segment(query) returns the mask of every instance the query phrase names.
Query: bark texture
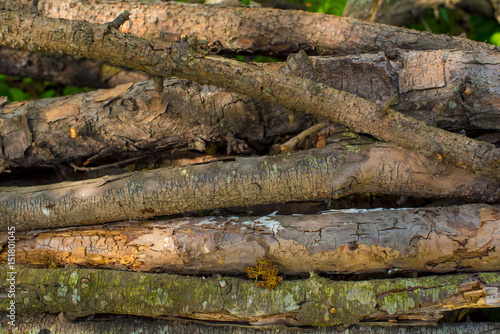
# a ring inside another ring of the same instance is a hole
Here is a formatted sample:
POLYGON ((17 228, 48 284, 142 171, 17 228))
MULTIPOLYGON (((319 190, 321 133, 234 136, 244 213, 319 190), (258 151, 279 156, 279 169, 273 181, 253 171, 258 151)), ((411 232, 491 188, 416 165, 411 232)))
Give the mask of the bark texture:
POLYGON ((2 27, 2 44, 6 46, 34 50, 57 51, 71 54, 97 58, 144 71, 156 77, 178 76, 205 84, 210 84, 266 101, 280 104, 291 109, 311 113, 316 116, 346 125, 356 132, 366 132, 376 137, 420 152, 439 160, 446 158, 458 166, 474 171, 479 171, 498 179, 500 175, 500 150, 493 145, 477 141, 433 127, 380 105, 346 92, 333 89, 312 81, 284 73, 280 75, 275 71, 270 71, 261 66, 242 63, 228 59, 214 56, 205 56, 206 51, 201 51, 205 46, 193 38, 184 38, 173 43, 166 43, 158 41, 149 41, 121 33, 108 25, 98 25, 80 21, 59 20, 36 16, 18 15, 3 11, 0 15, 9 24, 2 27))
POLYGON ((0 188, 0 228, 6 230, 10 224, 19 230, 85 225, 131 219, 142 219, 157 216, 224 207, 330 198, 337 198, 355 193, 369 192, 407 195, 419 197, 454 197, 487 202, 499 201, 500 186, 496 181, 441 163, 437 163, 413 152, 387 144, 357 146, 343 145, 271 157, 238 158, 233 162, 220 162, 176 168, 165 168, 144 172, 136 172, 84 181, 66 182, 45 186, 0 188))
POLYGON ((100 61, 84 58, 77 58, 69 56, 65 56, 49 54, 39 54, 32 52, 7 48, 0 48, 0 73, 12 76, 28 77, 38 80, 54 81, 63 85, 69 85, 82 87, 101 88, 108 88, 134 81, 142 81, 149 80, 148 76, 140 72, 127 70, 108 65, 100 61))
MULTIPOLYGON (((307 280, 284 281, 273 290, 258 288, 253 280, 224 277, 186 277, 173 275, 90 269, 30 269, 19 266, 0 266, 0 287, 7 290, 12 282, 7 280, 15 276, 16 291, 16 314, 49 313, 64 312, 70 319, 95 314, 120 314, 151 317, 170 316, 207 320, 259 324, 279 323, 295 326, 331 326, 336 325, 381 322, 423 324, 435 324, 449 311, 465 308, 487 308, 500 306, 500 276, 496 273, 479 273, 472 275, 432 276, 410 279, 358 281, 333 281, 313 275, 307 280)), ((0 305, 4 310, 11 302, 5 295, 0 298, 0 305)))
POLYGON ((268 326, 228 325, 230 324, 218 325, 214 323, 197 321, 173 320, 127 317, 106 317, 92 318, 75 322, 68 321, 61 316, 52 314, 16 315, 17 324, 14 328, 7 324, 5 315, 1 314, 0 321, 0 334, 23 334, 33 331, 41 334, 45 330, 51 333, 92 334, 100 333, 115 334, 134 334, 138 333, 149 334, 165 333, 186 334, 312 334, 399 334, 403 332, 407 334, 459 334, 482 333, 494 333, 500 330, 500 324, 492 322, 469 322, 448 324, 443 322, 435 326, 420 327, 399 325, 395 326, 375 326, 362 325, 306 328, 308 329, 289 328, 282 324, 268 326))
POLYGON ((452 9, 460 8, 473 13, 496 19, 500 24, 500 2, 497 0, 457 0, 453 1, 441 0, 431 0, 419 1, 413 0, 409 1, 405 0, 395 1, 382 1, 348 0, 344 11, 343 16, 351 17, 372 22, 376 22, 394 25, 404 25, 419 18, 423 14, 427 11, 433 10, 439 6, 443 6, 452 9))
MULTIPOLYGON (((137 36, 167 40, 174 40, 183 35, 196 35, 200 38, 220 43, 222 50, 228 52, 252 52, 284 55, 304 49, 310 54, 324 55, 353 54, 385 50, 394 48, 427 50, 447 49, 470 50, 485 50, 491 47, 486 44, 449 36, 431 34, 397 27, 377 25, 359 21, 354 19, 301 11, 272 9, 268 8, 230 7, 204 5, 186 4, 175 2, 157 3, 109 1, 73 1, 39 0, 38 7, 40 14, 44 16, 77 20, 83 18, 90 22, 101 23, 110 22, 120 13, 127 10, 132 14, 130 21, 123 25, 122 30, 137 36)), ((0 8, 14 11, 23 10, 32 13, 31 0, 22 0, 16 1, 0 0, 0 8)))
POLYGON ((160 94, 155 91, 152 83, 125 84, 110 90, 101 90, 65 97, 10 103, 0 108, 0 137, 3 142, 3 149, 0 154, 0 169, 7 170, 21 167, 26 168, 55 165, 65 161, 80 163, 95 156, 106 157, 128 153, 137 157, 156 150, 189 149, 203 151, 213 142, 226 142, 229 131, 239 139, 257 141, 307 128, 314 119, 310 116, 296 116, 293 127, 284 108, 270 103, 262 102, 211 86, 204 86, 188 81, 172 78, 164 81, 164 91, 160 94))
MULTIPOLYGON (((311 272, 350 274, 355 273, 379 273, 408 271, 441 273, 458 271, 500 271, 500 239, 498 233, 500 225, 500 206, 476 205, 459 206, 437 208, 375 210, 337 210, 316 215, 300 215, 249 217, 223 217, 187 218, 148 222, 128 222, 83 228, 76 228, 16 233, 16 263, 39 268, 74 266, 154 272, 166 272, 180 274, 214 274, 245 275, 244 266, 254 266, 262 256, 270 259, 279 266, 281 274, 306 275, 311 272)), ((7 232, 1 232, 0 244, 3 248, 0 256, 5 264, 8 255, 7 232)))
MULTIPOLYGON (((165 80, 163 95, 155 93, 151 85, 139 84, 124 86, 109 92, 92 92, 73 96, 7 104, 0 108, 0 136, 3 140, 3 148, 0 152, 0 170, 53 165, 63 161, 78 161, 99 154, 111 155, 120 152, 134 152, 135 157, 156 149, 187 148, 203 151, 207 143, 225 141, 228 130, 240 139, 255 141, 302 130, 311 125, 312 117, 295 113, 293 127, 288 120, 289 111, 276 104, 263 102, 241 95, 179 79, 165 80), (73 139, 71 129, 75 131, 73 139)), ((392 108, 433 125, 452 131, 464 130, 468 133, 478 133, 479 129, 500 130, 500 78, 497 74, 500 60, 474 52, 420 51, 401 52, 399 58, 393 61, 383 53, 341 57, 311 57, 315 70, 324 85, 352 93, 373 101, 387 101, 396 96, 392 108)), ((286 70, 286 63, 268 66, 277 70, 286 70)))

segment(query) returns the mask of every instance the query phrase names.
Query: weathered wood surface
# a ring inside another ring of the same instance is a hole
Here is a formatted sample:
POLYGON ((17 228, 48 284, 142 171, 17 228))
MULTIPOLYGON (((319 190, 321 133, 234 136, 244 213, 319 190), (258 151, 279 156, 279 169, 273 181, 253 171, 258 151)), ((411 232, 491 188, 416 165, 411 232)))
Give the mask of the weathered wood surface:
MULTIPOLYGON (((281 274, 306 275, 311 272, 351 274, 356 273, 392 273, 409 271, 442 273, 459 271, 500 271, 500 206, 472 205, 431 208, 374 210, 336 210, 314 215, 303 215, 248 217, 218 217, 190 218, 144 222, 127 222, 96 226, 16 233, 16 263, 40 268, 72 266, 184 274, 222 274, 245 275, 244 266, 254 266, 260 258, 267 257, 279 266, 281 274)), ((7 232, 1 232, 0 245, 4 248, 0 255, 4 264, 7 258, 7 232)))
POLYGON ((442 6, 454 10, 460 9, 466 11, 472 11, 473 14, 477 14, 496 19, 500 24, 500 3, 496 0, 459 0, 451 2, 446 0, 430 0, 424 1, 420 0, 392 1, 382 1, 373 3, 360 0, 348 0, 342 16, 351 17, 368 21, 394 25, 405 25, 416 20, 427 12, 442 6))
MULTIPOLYGON (((19 266, 0 266, 0 288, 8 290, 12 282, 8 280, 15 278, 16 294, 16 313, 21 315, 46 312, 51 313, 64 312, 69 319, 94 314, 123 314, 154 317, 171 316, 205 320, 260 324, 276 323, 297 326, 326 326, 377 322, 423 324, 435 324, 449 311, 465 308, 487 308, 500 306, 500 273, 485 273, 420 277, 422 278, 360 281, 333 281, 313 275, 307 280, 284 281, 273 290, 258 288, 253 280, 227 277, 186 277, 173 275, 90 269, 30 269, 19 266)), ((11 302, 5 293, 0 298, 0 305, 4 311, 11 302)))
POLYGON ((12 327, 7 324, 6 313, 0 313, 0 334, 22 334, 33 332, 42 334, 44 330, 54 333, 77 334, 94 334, 98 333, 117 334, 134 334, 138 333, 149 334, 165 333, 186 334, 324 334, 415 334, 460 334, 483 333, 495 333, 500 331, 500 323, 486 322, 441 323, 435 326, 427 326, 423 327, 398 325, 392 326, 381 326, 355 325, 351 326, 319 327, 303 329, 294 327, 290 328, 284 325, 261 326, 233 325, 228 324, 220 325, 208 322, 127 317, 119 317, 107 316, 82 320, 75 322, 68 321, 64 316, 51 314, 17 315, 16 326, 12 327))

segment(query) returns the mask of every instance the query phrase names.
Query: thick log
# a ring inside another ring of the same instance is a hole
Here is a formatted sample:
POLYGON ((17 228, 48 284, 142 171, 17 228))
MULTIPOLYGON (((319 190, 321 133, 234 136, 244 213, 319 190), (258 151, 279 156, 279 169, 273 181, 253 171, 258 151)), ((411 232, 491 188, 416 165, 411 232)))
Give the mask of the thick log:
MULTIPOLYGON (((395 48, 422 50, 454 49, 459 50, 486 50, 493 46, 461 38, 416 31, 403 28, 368 23, 349 18, 300 11, 265 8, 232 7, 186 4, 175 2, 160 2, 156 3, 107 1, 71 1, 41 0, 36 3, 39 13, 44 16, 77 20, 84 18, 89 22, 98 23, 110 22, 120 13, 127 10, 132 14, 129 22, 125 23, 121 29, 136 36, 173 40, 182 35, 194 35, 212 42, 218 42, 225 52, 246 52, 284 55, 304 49, 310 54, 324 55, 347 54, 382 51, 395 48)), ((20 0, 16 1, 0 0, 0 9, 15 11, 23 10, 32 14, 33 9, 31 0, 20 0)))
POLYGON ((18 230, 86 225, 132 219, 142 219, 157 216, 224 207, 332 198, 337 198, 351 194, 368 192, 405 195, 420 197, 454 197, 487 202, 498 202, 500 190, 498 182, 461 169, 433 161, 415 153, 389 144, 377 144, 353 146, 340 144, 327 147, 271 157, 237 158, 233 161, 188 166, 181 168, 165 168, 144 172, 136 172, 84 181, 64 182, 56 184, 21 188, 15 187, 0 188, 0 229, 7 230, 8 226, 13 226, 18 230))
MULTIPOLYGON (((497 235, 500 224, 500 206, 476 205, 433 208, 377 210, 337 210, 315 215, 304 215, 249 217, 228 217, 182 218, 171 220, 140 222, 127 222, 96 226, 16 233, 15 251, 16 263, 39 268, 74 266, 152 272, 164 272, 180 274, 224 274, 245 275, 244 266, 254 266, 262 256, 270 259, 279 266, 281 273, 292 275, 307 275, 310 271, 342 274, 365 273, 425 272, 442 273, 458 271, 500 271, 500 240, 497 235)), ((1 232, 0 239, 2 264, 8 260, 8 232, 1 232)))
POLYGON ((0 266, 0 287, 8 292, 15 285, 15 296, 9 298, 7 293, 0 296, 0 307, 5 310, 14 300, 16 314, 51 313, 64 312, 70 319, 96 314, 117 314, 155 317, 170 316, 204 320, 260 324, 278 323, 296 326, 330 326, 342 324, 383 323, 436 324, 449 311, 465 308, 488 308, 500 306, 500 275, 496 273, 479 273, 472 275, 429 276, 420 278, 360 281, 333 281, 313 275, 309 279, 285 281, 272 290, 258 288, 253 280, 227 277, 187 277, 164 274, 138 273, 122 271, 87 269, 30 269, 19 266, 4 266, 0 266))
POLYGON ((266 101, 280 104, 291 109, 311 113, 315 116, 346 125, 355 131, 369 133, 380 139, 398 144, 439 160, 445 158, 456 165, 474 171, 484 173, 498 179, 500 175, 500 150, 493 145, 477 141, 433 127, 381 105, 343 91, 339 91, 310 80, 295 76, 268 70, 261 66, 241 63, 233 60, 214 56, 205 56, 204 46, 194 38, 185 38, 173 43, 166 43, 158 41, 149 41, 121 33, 108 25, 91 24, 83 21, 72 21, 21 14, 13 14, 2 10, 0 18, 9 24, 2 25, 0 45, 32 50, 56 51, 70 54, 96 58, 142 70, 155 77, 178 76, 205 84, 211 84, 266 101))

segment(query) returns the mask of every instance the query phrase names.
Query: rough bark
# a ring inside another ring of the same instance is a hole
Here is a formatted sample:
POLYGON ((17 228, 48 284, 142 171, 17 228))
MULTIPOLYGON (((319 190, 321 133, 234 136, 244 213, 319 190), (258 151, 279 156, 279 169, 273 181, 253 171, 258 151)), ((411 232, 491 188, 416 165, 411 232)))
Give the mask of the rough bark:
POLYGON ((301 130, 312 124, 313 118, 309 116, 297 116, 292 126, 288 120, 288 115, 283 107, 264 102, 260 103, 253 99, 210 86, 203 86, 187 81, 174 78, 165 80, 163 93, 157 93, 151 83, 126 84, 110 90, 95 91, 66 97, 11 103, 0 108, 0 137, 3 141, 3 149, 0 155, 0 169, 45 167, 67 161, 79 164, 92 156, 107 157, 117 154, 117 160, 127 152, 132 156, 142 156, 153 151, 175 149, 193 149, 203 152, 210 143, 227 141, 226 137, 230 131, 239 139, 255 141, 301 130))
POLYGON ((83 58, 77 58, 69 56, 58 56, 51 54, 39 54, 31 52, 6 48, 0 48, 0 73, 12 76, 28 77, 38 80, 54 81, 63 85, 70 85, 82 87, 101 88, 108 88, 134 81, 142 81, 149 80, 148 76, 140 72, 127 70, 108 65, 100 61, 83 58))
MULTIPOLYGON (((50 313, 64 312, 69 319, 96 314, 121 314, 152 317, 173 316, 194 319, 259 324, 279 323, 297 326, 326 326, 377 322, 423 324, 436 324, 449 311, 466 308, 487 308, 500 306, 500 276, 496 273, 484 273, 426 277, 409 279, 357 281, 333 281, 313 275, 307 280, 284 281, 273 290, 258 288, 253 280, 225 277, 187 277, 164 274, 138 273, 120 271, 89 269, 32 269, 16 266, 11 269, 4 265, 0 267, 0 288, 8 290, 14 277, 16 287, 15 306, 17 314, 50 313)), ((11 300, 4 295, 0 300, 1 308, 6 310, 11 300)))
MULTIPOLYGON (((483 43, 442 35, 437 35, 389 26, 382 26, 359 21, 354 19, 301 11, 260 8, 232 7, 186 4, 172 2, 164 3, 129 2, 113 1, 73 1, 39 0, 38 9, 41 15, 58 18, 75 19, 84 18, 91 22, 102 23, 111 21, 120 13, 126 10, 132 13, 131 20, 122 27, 123 31, 146 38, 175 39, 182 35, 194 35, 212 42, 217 41, 225 52, 253 52, 285 55, 303 48, 310 54, 324 55, 353 54, 385 50, 394 48, 428 50, 446 49, 469 50, 484 50, 492 47, 483 43)), ((13 11, 22 10, 32 13, 31 0, 20 0, 16 1, 0 0, 0 8, 13 11)))
MULTIPOLYGON (((375 210, 341 210, 315 215, 299 215, 251 217, 227 217, 185 218, 146 222, 129 222, 89 227, 16 233, 16 263, 37 268, 76 266, 95 268, 183 274, 222 274, 245 275, 244 267, 254 265, 264 256, 279 266, 281 274, 307 275, 310 271, 341 274, 401 272, 408 271, 442 273, 459 271, 500 271, 500 240, 498 236, 498 228, 500 224, 500 206, 476 205, 466 205, 439 208, 375 210)), ((3 231, 0 235, 0 244, 3 248, 0 257, 6 263, 8 253, 7 242, 8 233, 3 231)))
MULTIPOLYGON (((150 85, 140 84, 118 88, 109 92, 91 92, 75 96, 7 104, 0 108, 0 136, 3 140, 3 149, 0 153, 0 169, 54 165, 62 161, 77 161, 104 151, 109 155, 119 152, 133 152, 137 156, 159 148, 164 149, 185 147, 203 150, 206 142, 224 141, 228 130, 238 138, 252 141, 301 130, 310 125, 313 117, 295 114, 293 127, 283 107, 212 87, 199 85, 193 82, 170 79, 165 82, 163 95, 158 95, 150 85), (22 137, 25 141, 9 140, 9 136, 22 137), (71 137, 70 128, 76 131, 76 138, 71 137)), ((474 133, 481 129, 500 129, 500 117, 494 101, 500 101, 500 79, 497 74, 499 63, 486 62, 479 53, 410 51, 403 52, 395 70, 383 53, 343 57, 312 57, 311 59, 320 78, 325 85, 359 95, 372 101, 383 101, 399 95, 392 108, 433 125, 456 131, 463 130, 474 133), (387 71, 389 65, 393 72, 387 71)), ((286 64, 268 66, 282 70, 286 64)))
POLYGON ((295 328, 288 328, 284 325, 267 326, 219 325, 213 323, 197 321, 174 320, 128 317, 102 317, 90 318, 83 321, 73 322, 68 321, 59 315, 50 314, 16 315, 17 322, 16 327, 8 326, 6 315, 0 313, 0 334, 22 334, 32 332, 41 333, 45 330, 51 333, 64 333, 93 334, 97 333, 118 334, 134 334, 138 333, 149 334, 165 333, 188 334, 314 334, 399 334, 403 332, 407 334, 445 334, 495 333, 500 330, 500 324, 492 322, 470 322, 447 324, 449 323, 441 323, 435 326, 420 327, 399 325, 395 326, 376 326, 362 325, 327 327, 319 327, 303 329, 295 328))
POLYGON ((239 158, 232 162, 220 162, 176 168, 165 168, 144 172, 136 172, 84 181, 68 182, 44 186, 0 188, 0 228, 6 230, 9 225, 15 226, 17 230, 85 225, 131 219, 142 219, 157 216, 224 207, 330 198, 337 198, 355 193, 369 192, 407 195, 419 197, 454 197, 487 202, 498 201, 500 189, 498 182, 443 163, 438 163, 410 151, 387 144, 357 145, 340 145, 271 157, 239 158))
POLYGON ((354 0, 348 0, 343 15, 344 16, 365 20, 393 25, 404 25, 416 19, 427 11, 432 10, 440 6, 444 6, 451 9, 455 9, 460 8, 473 13, 496 19, 500 24, 500 2, 497 0, 456 0, 452 1, 442 0, 421 0, 386 1, 382 0, 378 1, 354 0))
MULTIPOLYGON (((339 91, 310 80, 269 70, 258 65, 246 64, 216 56, 205 56, 202 45, 193 38, 184 38, 173 43, 145 40, 117 31, 109 25, 100 25, 79 21, 57 20, 44 17, 6 12, 2 10, 0 18, 7 22, 0 31, 2 38, 0 44, 23 49, 53 51, 101 59, 119 65, 136 68, 156 77, 178 76, 205 84, 210 84, 266 101, 280 104, 291 109, 311 113, 316 116, 346 125, 354 131, 369 133, 380 139, 398 144, 439 160, 444 158, 461 167, 474 171, 482 172, 495 178, 500 178, 500 150, 493 145, 477 141, 433 127, 380 105, 343 91, 339 91)), ((484 57, 497 57, 493 53, 484 57)))

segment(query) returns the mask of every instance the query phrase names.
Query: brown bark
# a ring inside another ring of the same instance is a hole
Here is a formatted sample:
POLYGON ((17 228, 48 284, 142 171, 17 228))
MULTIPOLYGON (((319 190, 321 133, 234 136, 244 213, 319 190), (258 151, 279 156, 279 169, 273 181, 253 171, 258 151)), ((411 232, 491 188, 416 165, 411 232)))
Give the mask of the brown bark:
POLYGON ((156 150, 183 149, 192 149, 202 151, 212 142, 226 142, 229 131, 238 138, 253 141, 299 130, 309 126, 314 118, 307 116, 296 116, 293 127, 288 120, 288 116, 283 107, 264 102, 260 103, 248 97, 225 91, 212 86, 203 86, 187 81, 174 78, 165 80, 163 93, 157 93, 151 83, 128 84, 109 90, 101 90, 66 97, 11 103, 0 108, 0 137, 3 141, 3 149, 0 155, 0 170, 7 170, 19 167, 35 167, 55 165, 61 162, 72 161, 78 164, 95 155, 101 158, 118 155, 115 161, 128 152, 137 157, 156 150))
POLYGON ((117 334, 129 334, 142 333, 147 334, 166 333, 189 334, 295 334, 397 334, 403 332, 407 334, 443 334, 494 333, 500 331, 500 324, 493 322, 479 322, 443 323, 433 326, 382 326, 354 325, 347 328, 343 326, 327 327, 319 327, 303 329, 297 328, 289 328, 277 322, 274 327, 231 325, 227 324, 219 325, 209 322, 178 320, 105 316, 87 319, 80 319, 76 322, 70 322, 60 315, 48 314, 37 314, 35 315, 17 315, 16 327, 9 327, 6 316, 0 317, 0 322, 3 327, 0 331, 3 334, 23 334, 31 332, 41 333, 45 330, 51 333, 67 333, 90 334, 100 333, 117 334))
POLYGON ((445 158, 458 166, 474 171, 479 171, 496 178, 500 178, 500 150, 489 144, 477 141, 432 127, 388 108, 343 91, 339 91, 309 80, 269 70, 257 65, 246 64, 215 56, 204 56, 203 46, 193 38, 185 38, 173 43, 151 42, 128 35, 115 30, 108 25, 98 25, 80 21, 55 20, 44 17, 34 17, 22 14, 18 15, 3 11, 0 16, 8 25, 3 25, 1 45, 26 49, 52 51, 58 50, 65 53, 97 58, 119 65, 135 68, 146 72, 155 77, 178 76, 205 84, 211 84, 266 101, 277 103, 294 110, 309 112, 316 116, 346 125, 356 132, 365 132, 385 141, 389 141, 425 154, 439 160, 445 158))
MULTIPOLYGON (((281 274, 306 275, 311 272, 350 274, 354 273, 419 272, 444 273, 458 271, 500 271, 500 239, 497 234, 500 223, 500 206, 476 205, 465 205, 439 208, 374 210, 337 210, 316 215, 299 215, 251 217, 219 217, 191 218, 146 222, 127 222, 98 226, 20 233, 16 233, 16 263, 39 268, 74 266, 94 268, 173 273, 180 274, 208 274, 245 275, 244 266, 254 266, 262 256, 270 259, 279 266, 281 274)), ((3 248, 0 256, 5 264, 7 257, 7 232, 1 232, 0 244, 3 248)))
POLYGON ((105 64, 100 61, 83 58, 76 58, 69 56, 60 56, 44 54, 39 54, 31 52, 6 48, 0 48, 0 73, 12 76, 28 77, 38 80, 42 80, 53 81, 63 85, 70 85, 82 87, 101 88, 108 88, 134 81, 142 81, 149 80, 148 76, 140 72, 134 71, 129 71, 105 64))
MULTIPOLYGON (((167 3, 80 1, 39 0, 38 7, 40 14, 53 18, 80 19, 85 18, 88 22, 102 23, 111 21, 120 13, 127 10, 132 14, 130 22, 124 24, 123 31, 146 38, 160 38, 169 41, 183 35, 196 35, 211 42, 217 41, 226 52, 253 52, 286 55, 304 48, 310 54, 326 55, 345 54, 380 51, 394 48, 428 50, 446 49, 469 50, 484 50, 491 47, 483 43, 442 35, 436 35, 396 27, 375 25, 344 17, 299 11, 264 8, 229 7, 187 4, 171 2, 167 3)), ((20 0, 16 1, 0 0, 0 8, 16 11, 22 10, 32 13, 31 0, 20 0)))
POLYGON ((141 219, 157 216, 224 207, 342 197, 350 194, 368 192, 408 195, 419 197, 454 197, 487 202, 498 201, 500 189, 498 182, 443 163, 438 163, 410 151, 387 144, 355 145, 340 145, 272 157, 238 158, 233 162, 220 162, 176 168, 167 168, 144 172, 137 172, 84 181, 68 182, 44 186, 20 188, 0 188, 0 229, 6 230, 10 224, 19 230, 84 225, 131 219, 141 219))
MULTIPOLYGON (((165 82, 163 95, 155 94, 151 85, 137 84, 107 92, 92 92, 75 96, 8 104, 0 108, 0 135, 3 139, 0 169, 54 165, 62 161, 77 161, 104 151, 109 155, 119 152, 134 152, 137 157, 155 149, 184 148, 203 150, 206 142, 224 141, 228 130, 238 138, 256 140, 301 130, 310 125, 312 118, 296 114, 292 127, 283 107, 271 103, 259 102, 244 96, 186 81, 172 79, 165 82), (24 137, 25 141, 9 140, 9 134, 15 134, 15 138, 24 137), (72 138, 69 133, 72 128, 78 133, 77 138, 72 138)), ((325 85, 359 95, 372 101, 388 100, 395 95, 401 96, 393 103, 393 108, 430 124, 457 131, 464 130, 477 134, 478 129, 500 129, 500 116, 495 101, 500 101, 500 79, 497 74, 499 64, 478 54, 457 52, 409 51, 402 53, 399 63, 390 75, 386 68, 392 64, 383 53, 356 56, 311 58, 319 77, 325 85)), ((282 71, 286 64, 282 64, 278 66, 282 71)), ((278 65, 268 65, 273 69, 278 65)))
MULTIPOLYGON (((258 288, 253 280, 225 277, 187 277, 172 275, 107 270, 66 268, 62 269, 32 269, 19 266, 0 266, 0 287, 7 292, 14 278, 16 287, 15 304, 16 314, 51 313, 64 312, 70 319, 95 314, 120 314, 155 317, 168 316, 205 320, 258 324, 286 324, 294 326, 330 326, 344 324, 374 323, 435 324, 451 311, 467 308, 488 308, 500 306, 500 296, 499 292, 500 278, 497 273, 485 273, 422 277, 393 280, 345 281, 333 281, 311 274, 310 279, 285 281, 272 290, 258 288)), ((12 299, 5 296, 0 299, 0 307, 6 309, 12 299)))
POLYGON ((381 23, 393 25, 405 25, 414 20, 427 11, 432 10, 440 6, 444 6, 451 9, 455 9, 460 8, 473 13, 496 19, 500 24, 500 2, 497 0, 457 0, 453 1, 441 0, 426 0, 410 1, 406 0, 394 1, 378 1, 348 0, 343 15, 344 16, 381 23))

